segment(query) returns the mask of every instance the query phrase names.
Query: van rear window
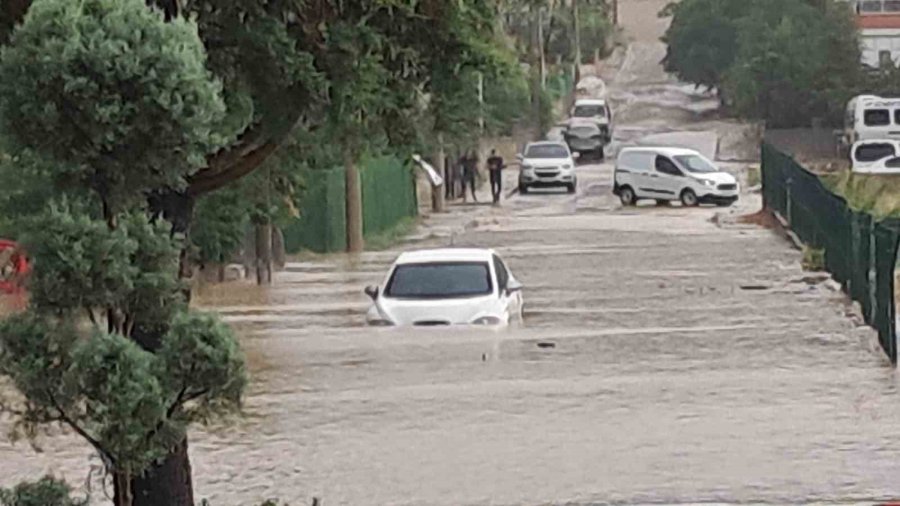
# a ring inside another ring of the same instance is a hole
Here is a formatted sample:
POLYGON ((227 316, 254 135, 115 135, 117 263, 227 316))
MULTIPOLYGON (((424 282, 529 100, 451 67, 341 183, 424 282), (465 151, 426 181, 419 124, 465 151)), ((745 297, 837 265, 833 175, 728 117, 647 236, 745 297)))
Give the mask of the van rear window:
POLYGON ((864 111, 864 122, 866 126, 887 126, 891 124, 891 116, 889 110, 885 109, 872 109, 864 111))
POLYGON ((856 161, 863 162, 871 162, 883 159, 897 154, 892 144, 884 143, 873 143, 859 146, 856 150, 854 157, 856 161))

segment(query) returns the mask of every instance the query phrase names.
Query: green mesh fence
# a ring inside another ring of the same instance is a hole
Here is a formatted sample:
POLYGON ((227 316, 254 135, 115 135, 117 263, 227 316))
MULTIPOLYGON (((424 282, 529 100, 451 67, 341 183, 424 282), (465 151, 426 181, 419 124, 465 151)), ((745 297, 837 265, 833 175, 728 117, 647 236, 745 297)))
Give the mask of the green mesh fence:
POLYGON ((360 171, 363 205, 363 232, 366 237, 391 229, 401 220, 417 215, 416 193, 414 176, 411 168, 394 157, 382 157, 367 160, 360 171))
POLYGON ((808 246, 825 250, 825 267, 852 298, 860 303, 866 322, 878 331, 880 344, 893 364, 897 364, 897 351, 894 291, 894 273, 900 241, 900 220, 886 220, 877 222, 868 214, 852 210, 843 198, 829 191, 816 175, 806 170, 791 158, 765 143, 762 147, 762 177, 764 205, 784 217, 798 237, 808 246))
MULTIPOLYGON (((345 196, 346 184, 344 167, 329 170, 313 170, 306 178, 306 190, 299 218, 284 229, 286 251, 292 253, 307 250, 322 253, 344 251, 346 247, 346 203, 345 196)), ((390 229, 403 219, 417 215, 417 206, 414 176, 411 168, 395 157, 382 157, 365 160, 360 166, 360 174, 363 204, 363 223, 364 233, 367 237, 390 229)))
POLYGON ((284 229, 286 252, 295 253, 301 250, 308 250, 320 253, 342 251, 346 249, 345 171, 342 167, 329 170, 311 170, 305 179, 306 187, 299 218, 284 229))

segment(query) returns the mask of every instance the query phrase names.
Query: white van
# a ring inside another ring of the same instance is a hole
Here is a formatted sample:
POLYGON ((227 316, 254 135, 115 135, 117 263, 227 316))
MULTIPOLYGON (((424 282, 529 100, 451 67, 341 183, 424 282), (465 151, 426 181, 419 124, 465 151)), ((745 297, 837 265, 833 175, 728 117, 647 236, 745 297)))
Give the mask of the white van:
POLYGON ((878 139, 874 140, 864 140, 854 143, 850 151, 851 164, 852 172, 863 174, 900 174, 900 141, 885 139, 878 139))
POLYGON ((878 139, 889 139, 900 140, 900 99, 894 98, 886 98, 870 95, 861 95, 851 99, 848 103, 845 114, 842 142, 845 146, 850 146, 861 140, 878 139))
POLYGON ((739 199, 739 186, 735 177, 721 170, 712 162, 694 150, 680 148, 658 147, 634 147, 621 149, 615 167, 613 192, 620 197, 622 204, 626 206, 634 205, 639 199, 652 199, 658 202, 679 200, 685 206, 695 206, 701 203, 711 203, 721 206, 729 206, 739 199))

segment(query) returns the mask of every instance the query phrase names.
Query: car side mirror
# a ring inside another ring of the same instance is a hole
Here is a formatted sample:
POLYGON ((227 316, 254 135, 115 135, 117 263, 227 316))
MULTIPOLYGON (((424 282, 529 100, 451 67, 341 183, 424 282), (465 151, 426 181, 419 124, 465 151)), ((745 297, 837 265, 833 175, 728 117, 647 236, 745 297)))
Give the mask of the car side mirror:
POLYGON ((573 159, 579 159, 581 155, 580 154, 579 152, 575 152, 571 154, 573 159))
POLYGON ((519 281, 515 280, 510 280, 507 284, 507 285, 506 289, 508 293, 513 293, 521 291, 523 288, 523 286, 519 281))
POLYGON ((524 158, 523 154, 517 154, 516 157, 516 159, 520 162, 524 160, 524 158))
POLYGON ((379 288, 378 286, 370 285, 372 286, 367 286, 364 290, 364 291, 373 301, 377 300, 377 299, 379 295, 379 288))

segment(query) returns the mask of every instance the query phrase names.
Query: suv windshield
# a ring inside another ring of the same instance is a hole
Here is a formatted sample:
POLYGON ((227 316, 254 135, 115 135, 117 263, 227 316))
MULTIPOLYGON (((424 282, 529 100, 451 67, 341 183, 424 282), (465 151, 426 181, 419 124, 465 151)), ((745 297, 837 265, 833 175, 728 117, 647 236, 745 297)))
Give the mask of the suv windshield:
POLYGON ((399 265, 394 271, 384 293, 388 297, 411 299, 435 299, 468 297, 492 294, 493 290, 489 268, 487 263, 477 262, 449 262, 445 263, 411 264, 399 265))
POLYGON ((678 156, 674 156, 675 160, 684 168, 693 173, 708 173, 719 172, 719 169, 700 156, 696 155, 682 155, 678 156))
POLYGON ((568 151, 564 146, 555 144, 543 144, 541 145, 533 145, 528 147, 525 154, 525 158, 548 159, 564 159, 569 157, 568 151))
POLYGON ((605 117, 605 108, 600 105, 582 105, 574 107, 573 116, 582 118, 601 117, 605 117))

